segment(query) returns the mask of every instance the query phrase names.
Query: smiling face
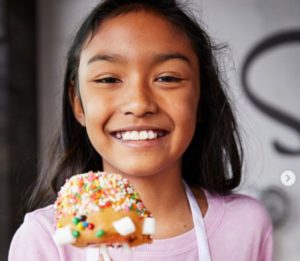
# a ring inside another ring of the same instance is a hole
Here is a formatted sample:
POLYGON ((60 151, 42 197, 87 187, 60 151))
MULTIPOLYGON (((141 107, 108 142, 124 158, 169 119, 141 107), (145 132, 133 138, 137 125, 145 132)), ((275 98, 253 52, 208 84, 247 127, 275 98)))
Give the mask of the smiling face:
POLYGON ((191 141, 195 130, 196 114, 200 93, 199 66, 197 57, 188 38, 178 29, 162 17, 151 12, 140 11, 130 13, 106 20, 92 38, 86 44, 81 53, 78 74, 81 103, 79 97, 75 96, 73 101, 74 113, 77 120, 86 128, 90 141, 103 160, 104 171, 118 173, 131 176, 146 176, 158 174, 164 172, 181 173, 181 157, 191 141))

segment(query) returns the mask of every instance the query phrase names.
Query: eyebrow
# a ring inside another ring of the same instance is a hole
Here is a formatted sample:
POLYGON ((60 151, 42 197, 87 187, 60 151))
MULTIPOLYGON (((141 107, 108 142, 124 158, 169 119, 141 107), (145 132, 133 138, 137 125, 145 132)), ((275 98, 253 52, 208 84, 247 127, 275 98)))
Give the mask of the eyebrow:
MULTIPOLYGON (((153 60, 154 64, 161 63, 171 60, 176 59, 178 59, 187 63, 190 65, 191 65, 191 63, 190 59, 186 56, 180 53, 176 52, 172 53, 158 54, 155 54, 153 60)), ((88 64, 90 64, 99 61, 105 61, 113 63, 125 63, 126 61, 126 59, 124 57, 117 54, 97 54, 88 60, 88 64)))
POLYGON ((161 63, 165 62, 169 60, 176 59, 178 59, 187 63, 190 65, 191 65, 191 62, 189 58, 184 55, 180 53, 175 52, 175 53, 158 54, 157 55, 156 54, 154 59, 155 63, 161 63))
POLYGON ((89 64, 99 61, 107 61, 113 63, 118 62, 122 62, 124 60, 120 55, 114 54, 109 55, 105 54, 97 54, 88 60, 88 64, 89 64))

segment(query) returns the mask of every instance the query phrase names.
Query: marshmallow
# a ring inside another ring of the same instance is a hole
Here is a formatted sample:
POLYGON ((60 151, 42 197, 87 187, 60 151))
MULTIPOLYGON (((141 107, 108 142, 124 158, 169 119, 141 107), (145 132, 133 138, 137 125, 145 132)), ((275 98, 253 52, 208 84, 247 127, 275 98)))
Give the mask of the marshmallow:
POLYGON ((153 235, 155 233, 155 229, 156 223, 154 218, 148 217, 144 219, 143 228, 142 234, 143 233, 145 235, 153 235))
POLYGON ((53 236, 54 242, 58 245, 63 245, 73 243, 77 240, 76 239, 72 234, 72 231, 70 227, 71 226, 65 226, 67 227, 58 228, 53 236))
POLYGON ((135 232, 136 229, 134 224, 130 217, 126 217, 122 218, 112 224, 115 229, 120 235, 125 236, 130 234, 134 232, 135 232))

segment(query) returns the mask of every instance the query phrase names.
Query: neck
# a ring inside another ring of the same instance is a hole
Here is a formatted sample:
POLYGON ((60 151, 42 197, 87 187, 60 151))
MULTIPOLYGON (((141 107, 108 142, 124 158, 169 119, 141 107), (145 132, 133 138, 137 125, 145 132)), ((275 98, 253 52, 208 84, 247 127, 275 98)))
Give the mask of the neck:
POLYGON ((156 220, 156 233, 154 238, 165 238, 175 236, 183 233, 193 228, 193 226, 191 214, 186 194, 181 175, 180 168, 178 167, 167 171, 155 174, 155 175, 139 177, 133 176, 127 176, 127 177, 133 185, 140 195, 145 205, 156 220))

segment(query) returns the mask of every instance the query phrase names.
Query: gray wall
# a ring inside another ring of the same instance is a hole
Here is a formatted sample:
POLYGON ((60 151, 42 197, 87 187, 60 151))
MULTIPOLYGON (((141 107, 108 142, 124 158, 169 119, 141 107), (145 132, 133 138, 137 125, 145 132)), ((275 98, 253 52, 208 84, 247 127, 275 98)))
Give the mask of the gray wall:
POLYGON ((268 36, 296 28, 300 31, 300 2, 296 0, 288 0, 284 1, 276 0, 245 1, 229 0, 220 7, 220 1, 208 0, 203 2, 201 6, 204 20, 209 29, 217 39, 228 42, 231 47, 232 58, 235 64, 228 70, 227 74, 234 91, 235 100, 237 104, 239 118, 242 126, 246 151, 246 164, 245 171, 246 177, 241 191, 250 194, 260 197, 262 192, 274 188, 286 197, 286 209, 279 203, 267 201, 267 205, 274 214, 280 215, 280 212, 285 212, 286 217, 285 222, 275 230, 275 260, 295 261, 300 259, 300 204, 298 200, 300 196, 300 153, 293 155, 282 154, 275 150, 272 142, 276 141, 290 149, 300 149, 300 132, 299 134, 300 106, 299 100, 300 96, 300 45, 295 43, 279 46, 265 53, 256 60, 250 70, 249 79, 252 89, 256 96, 263 100, 266 104, 271 105, 293 119, 298 122, 298 129, 289 127, 264 113, 251 103, 243 91, 239 78, 243 61, 250 50, 259 42, 268 36), (293 170, 299 178, 293 186, 289 187, 283 186, 280 181, 280 176, 283 171, 288 169, 293 170))

